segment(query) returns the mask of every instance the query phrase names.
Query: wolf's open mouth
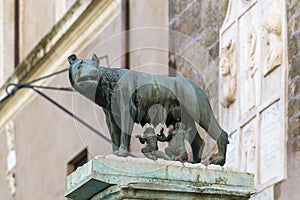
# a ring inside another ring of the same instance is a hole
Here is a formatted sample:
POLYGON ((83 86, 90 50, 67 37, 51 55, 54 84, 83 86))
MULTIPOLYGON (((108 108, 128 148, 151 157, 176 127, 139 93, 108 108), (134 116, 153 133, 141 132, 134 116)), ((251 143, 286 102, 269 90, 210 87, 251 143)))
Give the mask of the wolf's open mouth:
POLYGON ((94 76, 83 76, 85 77, 80 77, 77 81, 77 83, 80 83, 86 81, 94 81, 98 79, 98 77, 94 76))

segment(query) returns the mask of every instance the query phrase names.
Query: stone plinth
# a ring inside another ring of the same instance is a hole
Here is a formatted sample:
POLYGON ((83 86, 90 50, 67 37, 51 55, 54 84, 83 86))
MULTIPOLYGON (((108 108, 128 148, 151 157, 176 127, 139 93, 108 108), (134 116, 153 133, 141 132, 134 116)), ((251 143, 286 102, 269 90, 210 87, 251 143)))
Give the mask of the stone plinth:
POLYGON ((201 164, 193 164, 162 160, 154 161, 144 158, 135 158, 129 157, 125 158, 121 158, 114 156, 108 156, 104 157, 97 157, 75 171, 67 179, 67 190, 65 194, 66 197, 76 200, 90 199, 94 200, 107 199, 201 199, 211 199, 215 200, 220 199, 248 199, 254 191, 254 179, 252 174, 231 171, 215 165, 207 167, 201 164))

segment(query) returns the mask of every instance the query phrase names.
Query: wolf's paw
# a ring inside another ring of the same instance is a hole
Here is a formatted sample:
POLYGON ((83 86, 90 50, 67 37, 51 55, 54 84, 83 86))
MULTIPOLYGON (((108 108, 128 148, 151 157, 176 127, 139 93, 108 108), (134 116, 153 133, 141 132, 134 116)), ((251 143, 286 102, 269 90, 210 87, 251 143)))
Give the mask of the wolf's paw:
POLYGON ((210 163, 211 164, 213 164, 223 166, 225 163, 225 157, 219 155, 215 157, 215 159, 214 157, 210 163))
POLYGON ((127 151, 123 149, 119 149, 119 150, 113 152, 114 155, 121 157, 127 157, 128 155, 128 151, 127 151))

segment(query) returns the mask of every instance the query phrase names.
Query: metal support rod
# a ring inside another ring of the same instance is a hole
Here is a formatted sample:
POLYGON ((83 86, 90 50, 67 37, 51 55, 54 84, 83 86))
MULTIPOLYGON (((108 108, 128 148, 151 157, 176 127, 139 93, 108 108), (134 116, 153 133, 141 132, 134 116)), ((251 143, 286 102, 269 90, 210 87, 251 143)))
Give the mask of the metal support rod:
POLYGON ((41 96, 43 97, 55 105, 66 113, 70 116, 72 117, 84 125, 92 131, 97 134, 101 137, 106 141, 110 143, 111 142, 110 139, 109 139, 101 133, 88 124, 80 118, 62 106, 52 99, 42 92, 38 90, 33 87, 29 87, 31 86, 27 87, 30 88, 40 95, 41 96))
POLYGON ((67 69, 64 69, 60 71, 55 72, 51 74, 47 75, 43 77, 41 77, 32 81, 31 81, 27 83, 30 84, 41 80, 44 79, 51 77, 55 75, 57 75, 61 73, 65 72, 69 70, 69 68, 65 68, 67 69))
POLYGON ((72 92, 75 90, 73 88, 69 87, 57 87, 45 86, 33 85, 29 85, 35 88, 47 89, 51 90, 55 90, 66 91, 72 92))
MULTIPOLYGON (((98 135, 106 141, 110 143, 112 141, 111 140, 84 121, 79 117, 71 112, 41 91, 36 89, 37 88, 65 91, 75 91, 71 88, 65 87, 55 87, 47 86, 31 85, 31 84, 39 81, 67 71, 70 69, 68 68, 62 70, 39 78, 26 83, 19 84, 15 83, 11 83, 6 86, 6 91, 7 95, 4 98, 0 99, 0 104, 2 103, 11 97, 20 89, 25 88, 29 88, 31 89, 47 100, 52 103, 60 109, 62 110, 69 115, 92 131, 98 135), (11 87, 11 86, 15 87, 13 89, 9 91, 9 87, 11 87)), ((109 65, 107 55, 102 57, 107 59, 107 64, 109 65)))

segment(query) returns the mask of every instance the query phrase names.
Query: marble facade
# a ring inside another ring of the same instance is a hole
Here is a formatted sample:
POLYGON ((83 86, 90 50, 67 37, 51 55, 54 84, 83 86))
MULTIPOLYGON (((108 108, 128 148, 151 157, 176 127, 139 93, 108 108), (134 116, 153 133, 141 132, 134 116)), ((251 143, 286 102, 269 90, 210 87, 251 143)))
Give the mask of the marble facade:
MULTIPOLYGON (((251 0, 247 1, 238 0, 229 2, 227 15, 220 32, 220 66, 224 56, 224 48, 228 48, 228 41, 235 41, 235 53, 230 55, 231 64, 234 68, 236 76, 236 84, 231 88, 235 88, 235 100, 225 106, 222 97, 227 94, 221 89, 227 85, 223 83, 224 77, 224 71, 220 68, 219 72, 220 84, 220 101, 219 112, 221 124, 228 130, 230 143, 228 147, 226 167, 235 168, 241 171, 251 172, 255 174, 255 183, 258 194, 252 199, 260 199, 259 194, 267 189, 286 178, 286 149, 285 145, 286 137, 286 100, 285 96, 286 90, 286 73, 288 66, 285 59, 286 53, 285 43, 286 33, 285 34, 284 0, 266 1, 251 0)), ((272 195, 267 199, 275 199, 272 195)))

